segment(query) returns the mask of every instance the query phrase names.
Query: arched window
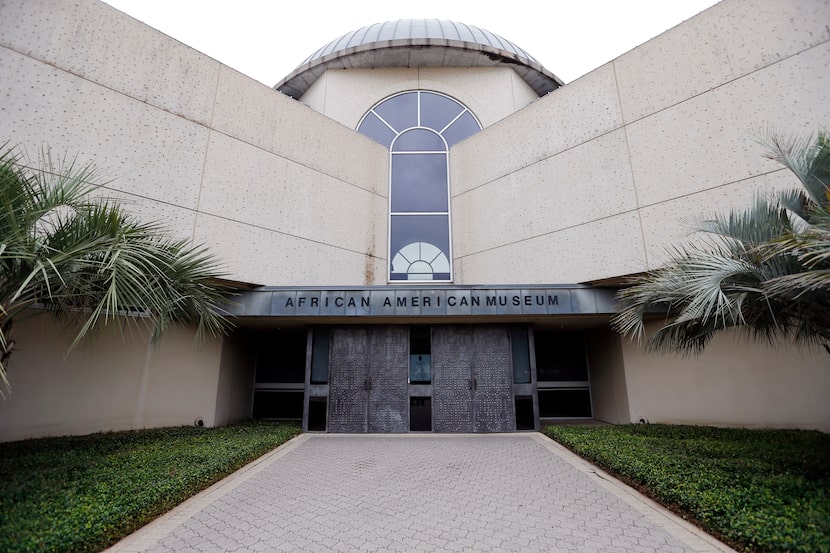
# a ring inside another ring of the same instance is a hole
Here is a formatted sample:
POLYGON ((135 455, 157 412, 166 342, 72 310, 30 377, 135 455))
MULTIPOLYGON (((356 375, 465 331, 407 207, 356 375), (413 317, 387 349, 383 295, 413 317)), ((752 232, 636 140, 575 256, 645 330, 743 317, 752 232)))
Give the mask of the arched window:
POLYGON ((387 98, 376 105, 365 115, 358 126, 358 131, 388 148, 390 153, 389 226, 389 281, 411 280, 447 282, 452 281, 449 196, 449 147, 481 130, 480 124, 467 108, 455 100, 441 94, 425 91, 409 91, 387 98))

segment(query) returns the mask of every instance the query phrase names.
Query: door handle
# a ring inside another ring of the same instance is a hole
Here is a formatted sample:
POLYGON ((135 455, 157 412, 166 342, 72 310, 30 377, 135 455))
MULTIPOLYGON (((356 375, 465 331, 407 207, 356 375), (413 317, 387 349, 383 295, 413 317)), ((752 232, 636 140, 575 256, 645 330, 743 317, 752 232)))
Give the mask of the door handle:
POLYGON ((471 379, 468 379, 468 388, 471 392, 473 390, 473 386, 472 381, 471 379))
POLYGON ((476 390, 477 388, 477 379, 474 378, 473 381, 473 390, 476 390))
POLYGON ((370 379, 366 378, 364 380, 364 390, 368 391, 370 389, 370 385, 369 380, 370 379))

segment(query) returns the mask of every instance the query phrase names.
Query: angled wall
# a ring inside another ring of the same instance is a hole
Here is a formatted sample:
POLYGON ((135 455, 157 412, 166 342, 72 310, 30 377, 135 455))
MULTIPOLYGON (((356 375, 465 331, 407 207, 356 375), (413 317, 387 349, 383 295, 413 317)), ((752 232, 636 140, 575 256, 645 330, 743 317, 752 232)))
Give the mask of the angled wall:
POLYGON ((133 211, 148 219, 163 219, 177 235, 205 243, 223 259, 232 279, 261 284, 371 284, 381 282, 385 253, 387 191, 385 150, 364 137, 102 3, 93 1, 7 0, 0 7, 0 93, 4 98, 0 123, 0 141, 21 146, 33 156, 47 145, 58 155, 76 156, 81 162, 92 161, 103 169, 102 179, 110 182, 102 194, 123 199, 133 211))
POLYGON ((786 133, 812 132, 830 122, 830 30, 830 2, 781 2, 774 0, 727 0, 554 92, 453 148, 452 199, 455 264, 459 282, 586 282, 638 272, 658 266, 663 248, 687 237, 682 217, 745 204, 756 192, 795 184, 785 169, 761 157, 765 149, 752 137, 753 128, 769 125, 786 133), (503 259, 522 260, 506 265, 503 259))

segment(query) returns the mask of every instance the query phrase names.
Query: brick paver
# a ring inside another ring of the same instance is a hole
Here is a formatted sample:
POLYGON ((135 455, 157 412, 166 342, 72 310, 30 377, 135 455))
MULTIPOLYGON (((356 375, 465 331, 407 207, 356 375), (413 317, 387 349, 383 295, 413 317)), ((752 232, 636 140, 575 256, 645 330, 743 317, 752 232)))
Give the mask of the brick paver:
POLYGON ((492 551, 614 553, 686 553, 730 550, 718 542, 684 523, 539 434, 494 435, 411 435, 385 436, 303 435, 286 448, 193 500, 112 548, 112 552, 144 551, 148 553, 187 552, 354 551, 492 551))

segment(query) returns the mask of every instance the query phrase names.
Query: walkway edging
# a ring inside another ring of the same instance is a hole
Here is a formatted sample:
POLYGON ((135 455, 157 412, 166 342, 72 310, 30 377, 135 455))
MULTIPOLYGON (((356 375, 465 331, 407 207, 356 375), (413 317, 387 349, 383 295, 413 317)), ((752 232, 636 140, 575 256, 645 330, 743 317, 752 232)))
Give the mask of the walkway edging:
POLYGON ((646 519, 662 528, 678 540, 693 547, 701 553, 739 553, 725 544, 615 477, 569 450, 543 433, 534 433, 533 437, 535 441, 556 455, 608 491, 641 513, 646 519))
POLYGON ((191 497, 161 516, 127 536, 102 553, 140 553, 153 545, 172 532, 195 514, 220 497, 225 495, 309 439, 309 434, 302 434, 295 437, 251 462, 195 495, 191 497))

